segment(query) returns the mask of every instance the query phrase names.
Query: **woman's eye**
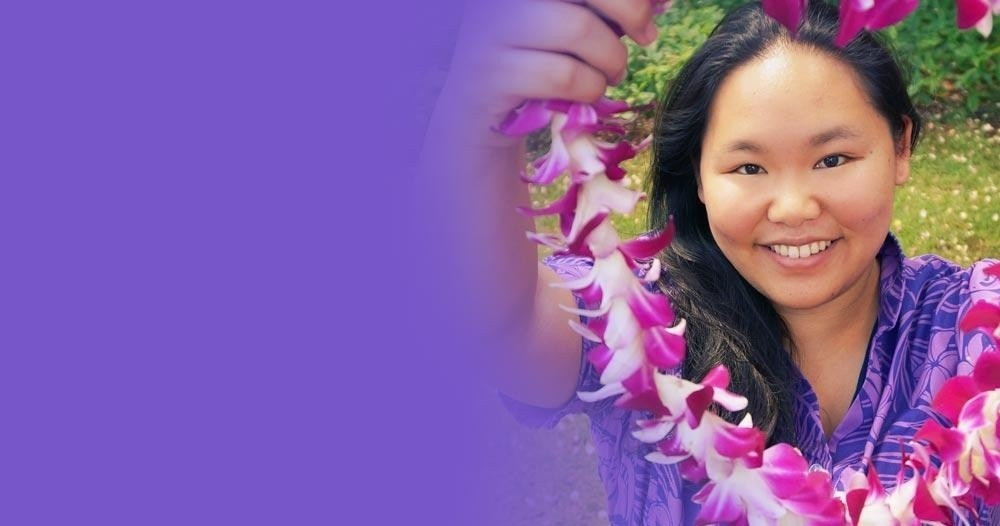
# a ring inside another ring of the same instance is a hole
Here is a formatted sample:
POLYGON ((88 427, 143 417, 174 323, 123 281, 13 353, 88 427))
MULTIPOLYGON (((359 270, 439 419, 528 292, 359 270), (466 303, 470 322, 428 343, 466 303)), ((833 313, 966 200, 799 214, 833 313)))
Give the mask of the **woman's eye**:
POLYGON ((839 166, 847 162, 848 158, 843 155, 838 154, 834 155, 830 155, 825 157, 816 164, 813 168, 831 168, 839 166))
POLYGON ((758 165, 752 164, 744 164, 737 168, 736 172, 745 175, 756 175, 764 172, 763 168, 758 165))

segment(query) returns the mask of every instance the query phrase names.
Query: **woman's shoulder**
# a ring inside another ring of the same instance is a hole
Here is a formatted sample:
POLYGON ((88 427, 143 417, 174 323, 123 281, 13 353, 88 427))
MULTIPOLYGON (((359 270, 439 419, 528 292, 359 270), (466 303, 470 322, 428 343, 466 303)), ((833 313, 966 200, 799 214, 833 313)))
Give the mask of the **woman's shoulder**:
POLYGON ((902 266, 902 273, 908 289, 925 288, 932 286, 942 286, 970 293, 975 293, 979 291, 987 291, 1000 287, 1000 260, 992 258, 985 258, 975 262, 966 267, 948 259, 936 254, 925 254, 914 257, 904 258, 902 266))
POLYGON ((1000 304, 1000 260, 989 258, 979 260, 966 267, 935 254, 926 254, 904 260, 903 271, 902 318, 937 335, 931 338, 930 347, 944 349, 943 345, 952 341, 962 363, 958 365, 957 374, 967 374, 975 360, 992 342, 979 330, 962 330, 962 321, 975 304, 984 301, 993 304, 1000 304))
POLYGON ((880 253, 882 264, 882 310, 893 323, 902 322, 925 328, 935 328, 955 333, 960 321, 967 311, 978 301, 1000 302, 1000 268, 998 260, 986 257, 966 267, 937 254, 925 254, 913 257, 905 257, 894 237, 890 236, 880 253))

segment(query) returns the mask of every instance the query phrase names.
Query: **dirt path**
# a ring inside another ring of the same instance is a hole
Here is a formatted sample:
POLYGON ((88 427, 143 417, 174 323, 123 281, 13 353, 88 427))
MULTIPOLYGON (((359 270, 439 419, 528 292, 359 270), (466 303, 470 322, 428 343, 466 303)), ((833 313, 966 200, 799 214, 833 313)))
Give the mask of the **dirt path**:
POLYGON ((493 511, 502 524, 516 525, 589 526, 607 525, 606 496, 598 477, 595 453, 591 442, 588 419, 580 414, 565 418, 553 429, 532 430, 517 423, 498 401, 495 405, 495 415, 490 415, 500 423, 496 446, 507 453, 496 458, 491 467, 491 475, 496 477, 500 488, 509 488, 497 492, 492 503, 496 507, 493 511))

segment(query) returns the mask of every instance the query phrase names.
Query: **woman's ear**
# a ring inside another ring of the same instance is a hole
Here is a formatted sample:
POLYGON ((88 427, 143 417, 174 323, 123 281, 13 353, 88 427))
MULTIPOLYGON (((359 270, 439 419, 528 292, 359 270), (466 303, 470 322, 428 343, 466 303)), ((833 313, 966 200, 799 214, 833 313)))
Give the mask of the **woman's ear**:
POLYGON ((704 204, 703 188, 700 175, 700 160, 692 157, 692 163, 693 173, 696 183, 697 195, 701 203, 704 204))
POLYGON ((913 124, 911 119, 907 116, 903 114, 902 118, 904 125, 904 129, 899 139, 899 143, 895 145, 896 157, 896 163, 895 184, 899 187, 908 181, 910 174, 911 142, 913 124))

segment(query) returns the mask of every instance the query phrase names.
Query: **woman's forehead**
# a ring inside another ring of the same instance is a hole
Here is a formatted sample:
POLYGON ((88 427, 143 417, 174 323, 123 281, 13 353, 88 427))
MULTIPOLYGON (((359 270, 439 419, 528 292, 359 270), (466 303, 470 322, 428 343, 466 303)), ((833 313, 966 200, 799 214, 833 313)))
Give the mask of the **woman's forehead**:
POLYGON ((868 99, 857 74, 847 65, 823 52, 793 45, 775 47, 763 56, 740 66, 727 75, 714 96, 704 139, 713 148, 743 138, 759 137, 763 142, 769 137, 782 144, 792 139, 803 144, 814 142, 817 136, 839 131, 841 135, 865 136, 888 130, 883 119, 868 99))

